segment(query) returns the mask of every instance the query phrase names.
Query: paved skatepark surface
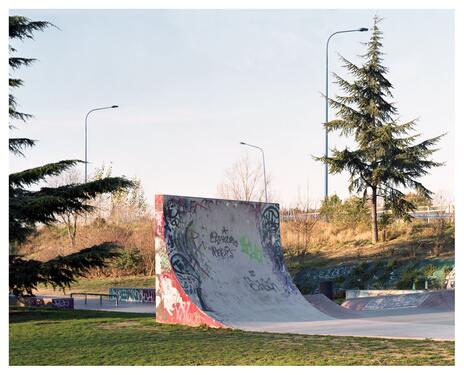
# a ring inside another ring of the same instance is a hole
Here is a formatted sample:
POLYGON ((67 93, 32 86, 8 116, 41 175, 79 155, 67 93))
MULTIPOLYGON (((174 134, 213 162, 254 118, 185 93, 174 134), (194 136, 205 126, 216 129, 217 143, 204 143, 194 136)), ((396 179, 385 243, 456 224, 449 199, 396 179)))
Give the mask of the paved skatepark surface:
POLYGON ((102 303, 101 305, 99 297, 93 296, 88 296, 86 303, 84 297, 78 296, 74 296, 74 310, 89 310, 110 311, 117 312, 140 313, 145 313, 154 314, 155 310, 155 305, 152 303, 121 302, 119 302, 117 307, 115 301, 112 301, 107 298, 102 298, 102 303))
POLYGON ((344 311, 339 307, 305 299, 295 286, 285 267, 280 240, 279 208, 277 204, 159 195, 155 199, 156 318, 158 322, 192 325, 206 324, 215 327, 228 327, 254 331, 361 336, 412 338, 454 339, 454 311, 434 308, 405 308, 400 312, 381 312, 357 315, 358 311, 344 311))

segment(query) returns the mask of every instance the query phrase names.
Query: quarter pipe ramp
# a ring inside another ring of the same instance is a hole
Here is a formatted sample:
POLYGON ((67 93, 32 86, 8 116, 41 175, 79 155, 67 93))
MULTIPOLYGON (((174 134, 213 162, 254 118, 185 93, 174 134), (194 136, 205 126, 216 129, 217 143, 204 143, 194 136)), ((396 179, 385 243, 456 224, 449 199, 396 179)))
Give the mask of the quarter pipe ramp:
POLYGON ((191 325, 206 324, 213 326, 234 326, 239 323, 329 320, 331 318, 310 305, 298 291, 285 267, 280 242, 279 208, 276 204, 158 195, 155 199, 156 231, 155 235, 156 267, 156 319, 161 322, 179 323, 191 325))
POLYGON ((418 311, 387 317, 365 317, 363 313, 340 308, 334 312, 332 306, 321 300, 308 301, 300 294, 285 267, 280 239, 279 208, 277 204, 273 204, 164 195, 156 195, 155 201, 156 321, 192 325, 204 324, 215 327, 227 327, 255 331, 340 335, 449 339, 454 339, 454 313, 418 311))

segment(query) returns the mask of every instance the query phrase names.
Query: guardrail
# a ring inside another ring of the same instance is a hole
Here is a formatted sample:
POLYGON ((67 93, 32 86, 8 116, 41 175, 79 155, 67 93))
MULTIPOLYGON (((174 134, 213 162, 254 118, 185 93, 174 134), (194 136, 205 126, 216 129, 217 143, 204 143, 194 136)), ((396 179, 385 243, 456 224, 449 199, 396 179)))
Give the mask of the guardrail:
POLYGON ((114 297, 116 302, 115 303, 116 307, 118 307, 119 301, 118 295, 114 294, 96 293, 78 292, 74 292, 70 294, 70 295, 72 299, 74 295, 84 295, 85 297, 84 305, 85 304, 87 304, 87 296, 99 296, 100 306, 102 306, 102 298, 105 297, 111 298, 114 297))

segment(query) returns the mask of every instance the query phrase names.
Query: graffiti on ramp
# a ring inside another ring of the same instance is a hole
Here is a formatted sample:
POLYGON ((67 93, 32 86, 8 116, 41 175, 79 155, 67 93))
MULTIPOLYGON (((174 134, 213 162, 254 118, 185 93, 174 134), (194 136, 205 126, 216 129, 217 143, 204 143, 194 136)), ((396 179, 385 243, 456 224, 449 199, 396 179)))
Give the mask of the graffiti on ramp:
POLYGON ((325 320, 330 318, 309 304, 298 291, 285 267, 280 238, 279 208, 277 204, 161 195, 156 195, 155 200, 156 321, 192 325, 205 324, 216 327, 232 327, 245 323, 260 321, 276 322, 325 320))

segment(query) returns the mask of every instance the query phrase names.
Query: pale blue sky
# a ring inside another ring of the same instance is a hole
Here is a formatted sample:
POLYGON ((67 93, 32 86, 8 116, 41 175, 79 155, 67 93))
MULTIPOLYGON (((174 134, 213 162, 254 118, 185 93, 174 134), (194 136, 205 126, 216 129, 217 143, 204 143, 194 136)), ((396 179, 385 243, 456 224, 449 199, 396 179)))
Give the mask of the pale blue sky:
MULTIPOLYGON (((140 177, 150 203, 155 192, 197 196, 214 196, 226 170, 245 153, 259 161, 261 154, 238 145, 241 140, 262 146, 265 150, 267 167, 273 177, 273 188, 280 203, 287 205, 297 200, 299 188, 304 193, 309 185, 310 200, 320 200, 323 194, 323 165, 313 160, 309 155, 322 155, 324 148, 324 117, 325 41, 332 32, 349 28, 371 27, 374 14, 383 17, 385 64, 390 70, 388 77, 395 87, 394 94, 402 121, 420 117, 417 129, 425 138, 447 132, 434 159, 447 162, 446 166, 434 169, 423 181, 432 191, 442 191, 453 198, 454 180, 454 19, 452 10, 299 10, 250 11, 88 10, 21 10, 10 12, 52 22, 60 28, 37 33, 36 40, 15 44, 21 55, 40 59, 30 68, 23 69, 17 74, 25 80, 25 87, 15 91, 21 110, 33 114, 36 118, 14 132, 14 136, 25 136, 39 140, 38 146, 27 152, 25 159, 10 157, 10 169, 14 171, 61 159, 84 158, 84 116, 89 109, 118 103, 120 109, 93 113, 89 119, 89 153, 90 169, 112 161, 115 174, 140 177)), ((346 76, 336 58, 338 53, 357 63, 365 48, 359 42, 368 41, 369 32, 337 35, 331 42, 331 70, 346 76)), ((347 175, 330 176, 329 192, 347 196, 347 175)), ((331 134, 331 146, 347 144, 346 140, 331 134)), ((337 92, 336 85, 331 85, 331 94, 337 92)))

